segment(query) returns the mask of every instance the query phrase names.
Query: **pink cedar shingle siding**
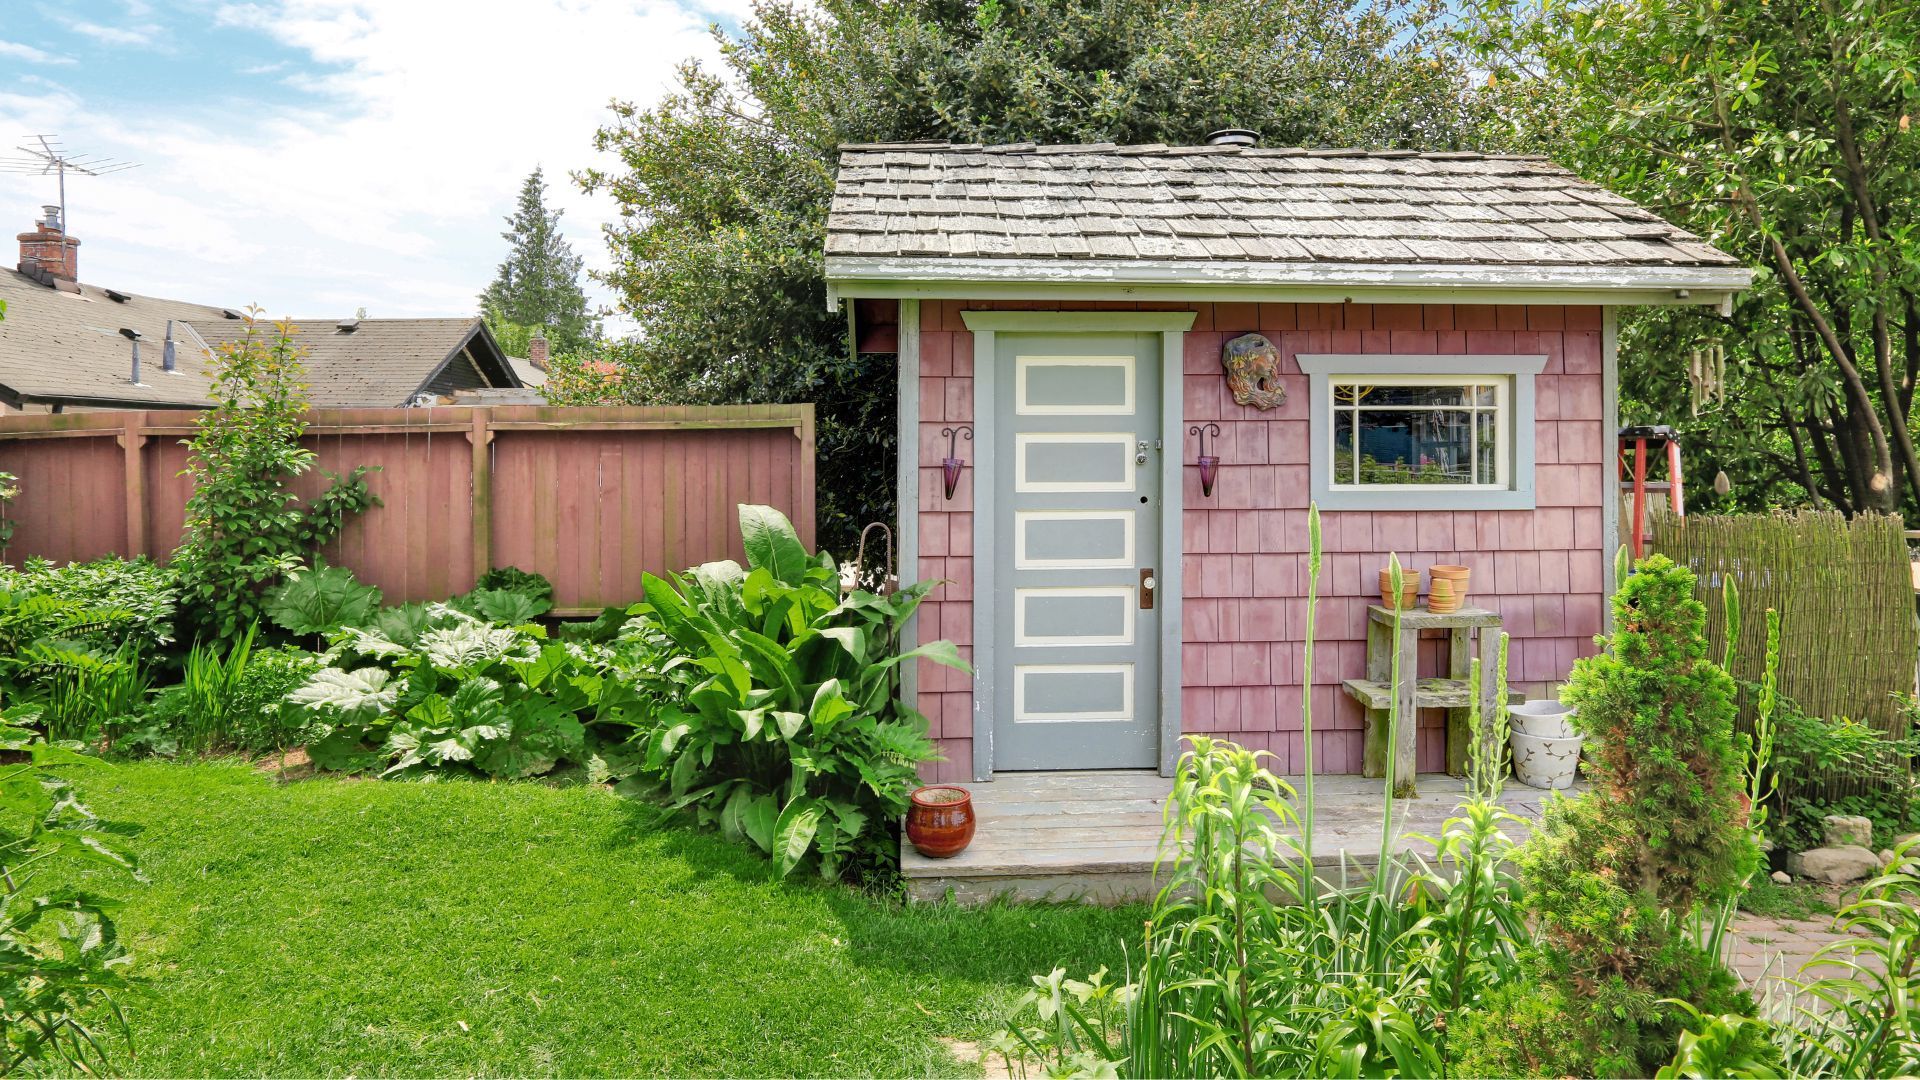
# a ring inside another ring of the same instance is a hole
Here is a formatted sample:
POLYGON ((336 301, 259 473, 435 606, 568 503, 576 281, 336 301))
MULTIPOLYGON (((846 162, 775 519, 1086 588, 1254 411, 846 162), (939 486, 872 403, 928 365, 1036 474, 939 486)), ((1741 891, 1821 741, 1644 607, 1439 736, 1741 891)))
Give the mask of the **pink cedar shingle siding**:
MULTIPOLYGON (((1332 772, 1360 772, 1363 714, 1339 683, 1364 674, 1365 607, 1378 599, 1376 573, 1393 550, 1412 568, 1458 562, 1473 568, 1473 601, 1501 612, 1513 640, 1509 673, 1516 687, 1538 691, 1565 677, 1576 657, 1593 654, 1602 623, 1607 444, 1602 387, 1602 310, 1586 306, 1046 303, 929 301, 921 305, 919 578, 948 580, 920 610, 920 639, 946 637, 971 656, 973 469, 966 469, 953 501, 944 501, 938 461, 946 452, 939 428, 972 419, 972 340, 959 315, 962 310, 1194 310, 1197 320, 1185 339, 1185 422, 1220 422, 1221 473, 1213 497, 1201 498, 1196 468, 1184 470, 1183 730, 1216 735, 1275 753, 1278 770, 1300 765, 1308 490, 1308 382, 1293 360, 1296 353, 1459 354, 1543 354, 1549 359, 1536 383, 1536 509, 1531 511, 1327 512, 1322 514, 1324 557, 1313 685, 1317 768, 1332 772), (1289 401, 1269 413, 1233 404, 1219 363, 1223 342, 1249 330, 1267 334, 1281 354, 1289 401)), ((941 781, 970 779, 973 712, 969 677, 923 662, 919 669, 919 701, 946 758, 928 773, 941 781)), ((1419 769, 1444 768, 1443 716, 1436 711, 1420 717, 1419 769)), ((1421 675, 1437 674, 1442 641, 1423 645, 1421 675)), ((1168 448, 1191 464, 1195 451, 1183 432, 1168 433, 1168 448)))

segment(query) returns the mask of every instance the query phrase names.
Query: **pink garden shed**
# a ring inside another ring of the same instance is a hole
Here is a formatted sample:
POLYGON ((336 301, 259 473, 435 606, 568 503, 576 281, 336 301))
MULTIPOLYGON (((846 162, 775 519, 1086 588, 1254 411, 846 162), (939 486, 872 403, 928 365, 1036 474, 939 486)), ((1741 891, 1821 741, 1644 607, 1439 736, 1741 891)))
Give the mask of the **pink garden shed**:
MULTIPOLYGON (((844 147, 825 251, 831 302, 898 325, 900 465, 897 478, 903 575, 946 581, 916 616, 915 635, 958 641, 976 674, 922 665, 909 688, 946 754, 933 779, 984 782, 1003 774, 1097 769, 1172 770, 1182 733, 1209 733, 1273 752, 1277 771, 1293 770, 1301 756, 1300 699, 1313 694, 1318 769, 1361 772, 1366 708, 1341 686, 1367 669, 1368 606, 1391 551, 1413 570, 1449 563, 1471 568, 1472 602, 1496 612, 1512 640, 1510 672, 1516 688, 1546 693, 1601 633, 1619 527, 1610 451, 1616 427, 1616 309, 1634 305, 1728 305, 1750 276, 1734 259, 1618 196, 1538 157, 1256 148, 1243 132, 1206 146, 860 145, 844 147), (1325 562, 1314 671, 1304 668, 1307 508, 1322 509, 1325 562)), ((1423 709, 1416 752, 1422 772, 1446 764, 1445 718, 1423 709)), ((1420 642, 1425 675, 1446 642, 1420 642)))

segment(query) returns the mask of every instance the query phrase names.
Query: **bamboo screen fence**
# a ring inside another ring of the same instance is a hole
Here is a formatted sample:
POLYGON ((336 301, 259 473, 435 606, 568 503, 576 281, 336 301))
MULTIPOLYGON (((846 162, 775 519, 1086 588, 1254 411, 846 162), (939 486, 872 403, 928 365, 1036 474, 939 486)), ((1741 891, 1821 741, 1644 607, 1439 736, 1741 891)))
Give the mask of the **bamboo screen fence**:
MULTIPOLYGON (((1899 737, 1905 726, 1895 695, 1914 692, 1920 628, 1916 626, 1912 565, 1899 516, 1860 515, 1850 519, 1836 512, 1805 511, 1767 515, 1654 517, 1652 549, 1694 570, 1698 577, 1697 596, 1706 603, 1714 658, 1725 650, 1723 584, 1729 577, 1737 583, 1742 619, 1731 671, 1743 683, 1759 681, 1763 669, 1766 631, 1764 613, 1771 608, 1781 613, 1780 690, 1811 716, 1852 718, 1899 737)), ((1833 796, 1860 789, 1857 781, 1835 777, 1802 794, 1833 796)), ((1753 702, 1743 699, 1740 726, 1750 729, 1753 702)))

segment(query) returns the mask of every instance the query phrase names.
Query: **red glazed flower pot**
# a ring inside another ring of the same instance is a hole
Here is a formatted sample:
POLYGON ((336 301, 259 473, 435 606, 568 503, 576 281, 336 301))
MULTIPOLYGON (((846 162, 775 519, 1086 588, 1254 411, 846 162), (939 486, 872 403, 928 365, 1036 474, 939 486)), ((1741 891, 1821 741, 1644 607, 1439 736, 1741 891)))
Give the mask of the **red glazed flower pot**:
POLYGON ((920 788, 912 793, 906 824, 907 837, 919 853, 930 858, 949 858, 962 852, 973 838, 976 825, 970 794, 963 788, 950 785, 933 785, 920 788))

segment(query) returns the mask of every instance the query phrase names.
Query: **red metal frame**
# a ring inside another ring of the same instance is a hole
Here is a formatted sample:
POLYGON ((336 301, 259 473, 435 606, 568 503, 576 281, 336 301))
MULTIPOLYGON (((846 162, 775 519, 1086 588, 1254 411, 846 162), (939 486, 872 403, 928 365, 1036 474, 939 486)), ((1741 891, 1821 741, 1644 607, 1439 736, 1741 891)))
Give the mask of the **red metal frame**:
POLYGON ((1623 488, 1629 484, 1620 474, 1630 472, 1632 497, 1630 544, 1632 557, 1637 560, 1645 555, 1646 534, 1648 450, 1651 444, 1655 450, 1664 448, 1667 460, 1669 501, 1674 515, 1685 516, 1683 473, 1678 435, 1672 428, 1664 426, 1622 428, 1619 433, 1619 449, 1616 478, 1623 488))

